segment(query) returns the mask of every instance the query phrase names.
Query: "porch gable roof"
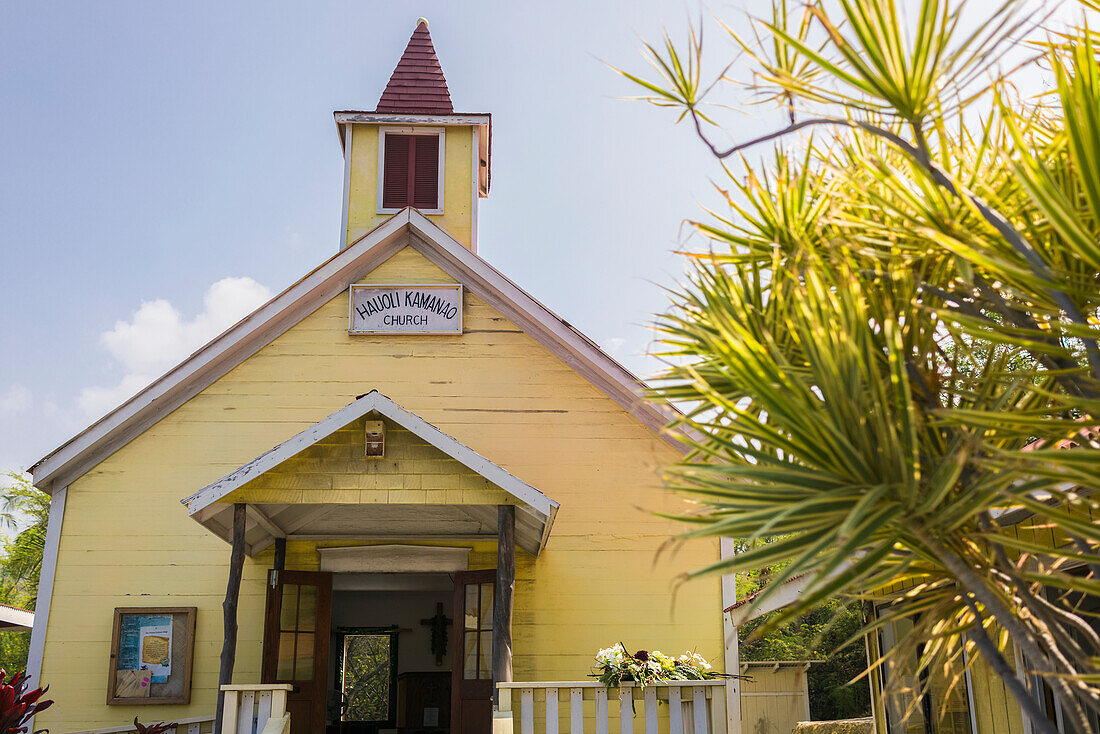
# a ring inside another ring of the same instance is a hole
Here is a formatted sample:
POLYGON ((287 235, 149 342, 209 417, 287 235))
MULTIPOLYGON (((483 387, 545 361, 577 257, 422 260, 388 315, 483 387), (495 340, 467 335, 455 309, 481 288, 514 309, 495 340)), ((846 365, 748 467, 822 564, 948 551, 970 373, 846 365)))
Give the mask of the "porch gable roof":
MULTIPOLYGON (((400 426, 480 476, 513 499, 519 514, 525 516, 517 525, 517 543, 536 556, 546 542, 559 507, 559 503, 376 390, 373 390, 181 501, 190 516, 224 539, 227 527, 218 516, 231 511, 231 504, 222 501, 230 494, 364 416, 374 413, 400 426)), ((263 508, 250 503, 252 541, 247 543, 251 556, 270 545, 276 537, 287 537, 287 530, 274 522, 263 508)), ((318 505, 299 505, 315 521, 318 505)), ((467 515, 476 508, 466 508, 467 515)))

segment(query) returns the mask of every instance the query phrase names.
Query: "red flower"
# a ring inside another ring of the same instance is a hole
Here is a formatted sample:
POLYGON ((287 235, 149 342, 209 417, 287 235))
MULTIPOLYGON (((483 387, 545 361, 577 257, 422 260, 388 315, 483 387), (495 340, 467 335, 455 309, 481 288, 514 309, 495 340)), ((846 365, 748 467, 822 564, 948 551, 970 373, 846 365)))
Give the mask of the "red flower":
POLYGON ((639 650, 634 654, 634 658, 639 661, 643 662, 647 662, 650 658, 648 652, 644 650, 639 650))

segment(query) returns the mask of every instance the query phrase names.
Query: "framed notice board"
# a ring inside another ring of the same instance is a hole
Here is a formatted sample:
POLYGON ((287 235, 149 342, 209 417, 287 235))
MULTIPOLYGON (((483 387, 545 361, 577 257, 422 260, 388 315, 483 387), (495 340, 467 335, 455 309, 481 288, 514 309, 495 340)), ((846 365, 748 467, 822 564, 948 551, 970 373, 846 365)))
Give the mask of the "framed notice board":
POLYGON ((192 668, 197 607, 124 607, 115 609, 107 691, 107 705, 186 704, 190 702, 192 668))

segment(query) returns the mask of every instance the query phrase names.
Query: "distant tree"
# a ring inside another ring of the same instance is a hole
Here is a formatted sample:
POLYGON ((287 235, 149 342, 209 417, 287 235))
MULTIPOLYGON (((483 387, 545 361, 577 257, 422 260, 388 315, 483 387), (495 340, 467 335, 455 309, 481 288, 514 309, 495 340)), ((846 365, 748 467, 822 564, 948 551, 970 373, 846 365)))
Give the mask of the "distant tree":
MULTIPOLYGON (((747 622, 738 629, 740 644, 740 660, 745 661, 793 660, 818 660, 807 672, 807 681, 811 719, 828 720, 871 716, 870 690, 866 678, 855 680, 865 669, 867 661, 865 644, 859 634, 862 622, 859 603, 834 599, 793 618, 774 624, 777 614, 773 612, 759 616, 747 622)), ((761 590, 760 575, 751 574, 739 579, 738 596, 742 598, 761 590)))
POLYGON ((958 669, 981 654, 1040 732, 1055 731, 1005 657, 1008 640, 1058 700, 1068 728, 1086 732, 1100 709, 1100 638, 1078 607, 1082 594, 1100 595, 1100 453, 1100 43, 1087 21, 1051 26, 1012 0, 999 5, 931 0, 812 0, 791 8, 779 0, 768 17, 724 26, 741 54, 705 80, 702 32, 693 32, 684 48, 669 40, 648 48, 654 80, 628 74, 651 103, 672 109, 728 168, 727 208, 694 225, 712 247, 694 256, 690 280, 658 323, 670 367, 657 393, 683 406, 694 454, 669 470, 669 485, 700 502, 692 536, 743 538, 749 550, 695 574, 780 568, 756 603, 763 603, 787 578, 805 576, 807 586, 799 600, 769 621, 775 628, 840 595, 868 595, 891 584, 921 590, 876 624, 913 619, 915 627, 891 654, 918 674, 913 707, 935 676, 918 673, 958 669), (766 135, 746 140, 737 123, 718 124, 730 84, 744 84, 756 103, 773 104, 783 122, 766 135), (1027 513, 1059 541, 1045 544, 1013 531, 1010 519, 1027 513), (1017 70, 1042 80, 1044 93, 1021 99, 1017 70), (761 146, 770 148, 764 161, 744 159, 761 146))
MULTIPOLYGON (((0 549, 0 603, 34 611, 43 555, 50 502, 49 496, 34 487, 26 477, 15 472, 5 474, 6 486, 0 489, 0 523, 12 534, 5 538, 0 549)), ((27 659, 30 633, 26 631, 0 631, 0 668, 12 671, 24 670, 27 659)))

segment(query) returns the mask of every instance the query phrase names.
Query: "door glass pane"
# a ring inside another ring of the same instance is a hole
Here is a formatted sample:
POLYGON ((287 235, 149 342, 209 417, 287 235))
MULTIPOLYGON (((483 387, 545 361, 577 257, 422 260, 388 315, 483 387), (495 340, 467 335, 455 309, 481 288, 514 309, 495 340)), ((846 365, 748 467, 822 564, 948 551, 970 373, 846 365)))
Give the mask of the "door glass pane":
POLYGON ((493 608, 494 602, 493 593, 494 585, 490 583, 481 585, 480 622, 479 629, 491 629, 494 612, 493 608))
POLYGON ((389 710, 392 661, 391 656, 390 635, 357 634, 345 636, 341 687, 347 704, 344 716, 344 721, 388 721, 389 710))
POLYGON ((295 633, 280 633, 279 637, 277 661, 277 669, 276 676, 278 680, 285 681, 293 680, 294 672, 293 668, 294 660, 294 651, 295 633))
POLYGON ((467 584, 465 587, 465 616, 464 625, 465 629, 478 629, 478 596, 479 586, 476 584, 467 584))
POLYGON ((297 641, 295 671, 295 680, 303 681, 312 680, 313 676, 314 660, 314 639, 315 635, 311 633, 299 633, 297 641))
POLYGON ((299 586, 298 615, 298 629, 302 631, 314 631, 315 625, 317 606, 317 590, 315 586, 309 585, 299 586))
POLYGON ((464 636, 464 667, 463 678, 470 680, 477 678, 477 641, 478 633, 467 631, 464 636))
POLYGON ((932 708, 939 720, 936 723, 936 734, 971 734, 971 725, 969 707, 965 687, 965 679, 953 680, 962 670, 951 669, 947 671, 936 669, 931 676, 929 694, 932 700, 932 708))
MULTIPOLYGON (((916 656, 915 652, 906 661, 895 657, 886 661, 886 672, 888 677, 893 676, 894 686, 885 697, 885 701, 889 723, 889 734, 925 734, 926 724, 923 707, 919 699, 921 683, 916 671, 916 656)), ((890 649, 907 638, 914 626, 911 619, 899 619, 883 627, 882 636, 884 649, 890 649)))
POLYGON ((298 585, 292 584, 284 584, 282 590, 282 594, 280 616, 280 630, 292 631, 296 629, 298 597, 298 585))
POLYGON ((484 631, 480 633, 480 647, 479 678, 487 679, 492 677, 492 669, 493 665, 492 654, 492 631, 484 631))

